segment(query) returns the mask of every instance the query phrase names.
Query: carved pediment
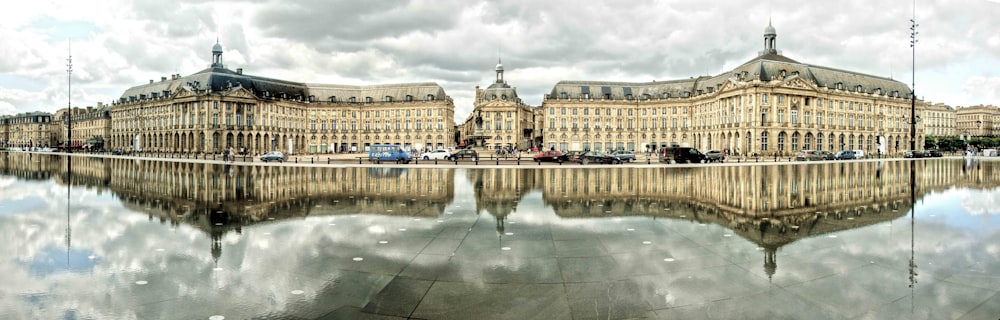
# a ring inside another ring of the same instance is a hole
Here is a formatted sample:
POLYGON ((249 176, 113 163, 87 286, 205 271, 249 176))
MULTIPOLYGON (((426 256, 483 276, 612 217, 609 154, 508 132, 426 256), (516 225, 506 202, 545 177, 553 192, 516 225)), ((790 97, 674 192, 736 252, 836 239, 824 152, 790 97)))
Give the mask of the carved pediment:
POLYGON ((238 86, 232 88, 225 92, 225 96, 229 97, 246 98, 256 98, 252 91, 242 87, 238 86))
POLYGON ((186 87, 179 87, 171 96, 171 98, 181 98, 191 96, 195 95, 186 87))
POLYGON ((817 87, 813 84, 800 77, 796 76, 791 76, 793 77, 788 78, 782 83, 782 87, 792 88, 813 90, 817 90, 817 87))

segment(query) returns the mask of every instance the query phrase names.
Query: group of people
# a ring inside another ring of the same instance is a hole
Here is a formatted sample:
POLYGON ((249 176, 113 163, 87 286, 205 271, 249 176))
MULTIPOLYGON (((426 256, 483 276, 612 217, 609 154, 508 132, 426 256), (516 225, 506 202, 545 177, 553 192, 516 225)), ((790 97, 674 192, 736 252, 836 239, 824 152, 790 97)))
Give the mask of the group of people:
POLYGON ((222 157, 224 162, 235 162, 237 155, 243 155, 247 154, 247 149, 242 147, 239 149, 239 153, 232 147, 228 147, 222 151, 222 157))
POLYGON ((495 151, 497 156, 505 157, 506 156, 517 156, 518 152, 517 148, 513 146, 496 146, 496 151, 495 151))

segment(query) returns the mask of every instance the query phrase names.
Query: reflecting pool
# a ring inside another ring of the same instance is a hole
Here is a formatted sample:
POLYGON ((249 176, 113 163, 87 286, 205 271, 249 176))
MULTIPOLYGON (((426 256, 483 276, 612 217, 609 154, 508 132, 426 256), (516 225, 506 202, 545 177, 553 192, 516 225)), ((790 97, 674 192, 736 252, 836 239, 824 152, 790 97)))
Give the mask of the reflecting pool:
POLYGON ((0 262, 0 319, 318 319, 401 318, 450 319, 794 318, 807 319, 996 319, 1000 313, 1000 162, 962 159, 804 163, 768 165, 674 167, 650 166, 511 168, 477 168, 252 166, 0 152, 0 247, 7 258, 0 262))

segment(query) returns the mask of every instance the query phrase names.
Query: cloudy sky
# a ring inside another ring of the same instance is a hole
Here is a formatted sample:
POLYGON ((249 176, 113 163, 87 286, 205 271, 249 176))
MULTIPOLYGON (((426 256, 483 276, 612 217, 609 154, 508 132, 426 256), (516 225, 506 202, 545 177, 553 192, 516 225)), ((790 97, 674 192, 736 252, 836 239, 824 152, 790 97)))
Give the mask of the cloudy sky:
MULTIPOLYGON (((67 45, 72 40, 73 70, 72 102, 78 107, 115 100, 126 88, 173 74, 190 75, 208 66, 216 37, 225 48, 224 61, 229 69, 242 68, 249 74, 307 83, 361 84, 436 82, 456 101, 456 121, 463 121, 472 108, 475 85, 487 86, 493 81, 498 52, 502 55, 508 81, 528 104, 537 105, 559 80, 644 81, 677 79, 721 73, 752 59, 763 46, 762 35, 770 17, 778 33, 777 48, 798 61, 898 79, 909 85, 911 76, 909 24, 913 8, 908 1, 845 0, 802 3, 794 0, 705 2, 696 0, 578 1, 528 1, 408 0, 391 1, 323 0, 139 1, 88 1, 32 0, 7 4, 0 17, 0 115, 31 111, 52 112, 67 105, 67 45)), ((917 94, 925 100, 957 106, 1000 103, 1000 0, 918 0, 917 94)))

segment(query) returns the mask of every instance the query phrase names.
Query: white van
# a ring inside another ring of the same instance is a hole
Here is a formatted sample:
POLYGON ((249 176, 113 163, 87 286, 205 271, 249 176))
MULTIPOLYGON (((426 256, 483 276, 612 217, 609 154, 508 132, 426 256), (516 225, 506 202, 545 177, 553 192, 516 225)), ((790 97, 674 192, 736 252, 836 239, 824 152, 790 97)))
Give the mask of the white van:
POLYGON ((852 150, 856 159, 863 159, 865 158, 865 154, 863 150, 852 150))

